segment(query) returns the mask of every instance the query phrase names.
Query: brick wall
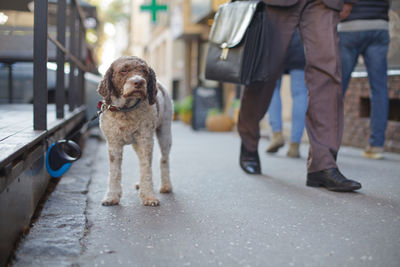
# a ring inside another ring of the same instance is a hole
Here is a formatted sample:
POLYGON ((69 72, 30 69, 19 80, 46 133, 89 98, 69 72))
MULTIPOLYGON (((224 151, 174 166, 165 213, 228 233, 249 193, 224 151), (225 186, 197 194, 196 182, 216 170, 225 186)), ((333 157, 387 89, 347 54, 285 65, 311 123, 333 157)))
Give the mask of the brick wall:
MULTIPOLYGON (((342 144, 345 145, 364 148, 368 143, 370 129, 369 128, 370 122, 368 108, 369 110, 369 103, 370 89, 367 77, 353 77, 351 80, 348 88, 346 94, 344 106, 345 117, 344 122, 344 131, 342 144)), ((390 117, 394 119, 388 121, 387 129, 385 133, 386 137, 384 149, 391 152, 400 152, 400 125, 399 102, 392 101, 390 104, 390 117)), ((389 99, 400 101, 400 76, 398 75, 388 76, 389 99)))

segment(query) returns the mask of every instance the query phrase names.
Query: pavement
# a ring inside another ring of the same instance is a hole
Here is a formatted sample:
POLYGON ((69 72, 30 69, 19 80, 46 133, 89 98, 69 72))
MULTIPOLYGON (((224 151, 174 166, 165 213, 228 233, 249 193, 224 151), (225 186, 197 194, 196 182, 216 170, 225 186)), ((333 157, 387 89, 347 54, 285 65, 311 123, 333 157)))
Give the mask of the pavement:
MULTIPOLYGON (((97 138, 89 138, 86 143, 84 154, 61 179, 43 207, 41 214, 19 247, 12 262, 12 266, 388 266, 400 266, 400 154, 386 153, 386 159, 379 161, 362 158, 362 150, 349 147, 342 147, 338 159, 340 169, 347 177, 362 182, 363 188, 356 193, 339 193, 305 186, 307 144, 301 144, 302 159, 292 159, 285 157, 287 145, 274 155, 264 153, 269 141, 262 138, 259 148, 263 175, 251 176, 244 173, 238 165, 240 140, 236 132, 223 133, 197 132, 179 122, 173 122, 173 147, 171 153, 171 174, 174 190, 172 194, 158 194, 162 204, 157 207, 144 207, 141 203, 134 185, 139 181, 138 159, 130 146, 125 147, 122 171, 123 194, 120 205, 109 207, 101 206, 101 200, 106 190, 108 171, 108 156, 105 143, 97 138)), ((153 169, 155 188, 159 187, 159 149, 155 146, 153 169)))

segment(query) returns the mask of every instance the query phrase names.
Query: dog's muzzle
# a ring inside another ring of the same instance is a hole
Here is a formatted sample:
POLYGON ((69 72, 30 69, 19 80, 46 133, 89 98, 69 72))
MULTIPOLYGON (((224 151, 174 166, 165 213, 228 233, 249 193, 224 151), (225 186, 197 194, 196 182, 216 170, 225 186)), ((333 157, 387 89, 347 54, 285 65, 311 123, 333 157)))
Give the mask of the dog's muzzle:
POLYGON ((138 75, 136 75, 132 77, 127 79, 124 86, 124 90, 123 95, 124 97, 128 97, 145 98, 146 96, 146 80, 142 77, 138 75))

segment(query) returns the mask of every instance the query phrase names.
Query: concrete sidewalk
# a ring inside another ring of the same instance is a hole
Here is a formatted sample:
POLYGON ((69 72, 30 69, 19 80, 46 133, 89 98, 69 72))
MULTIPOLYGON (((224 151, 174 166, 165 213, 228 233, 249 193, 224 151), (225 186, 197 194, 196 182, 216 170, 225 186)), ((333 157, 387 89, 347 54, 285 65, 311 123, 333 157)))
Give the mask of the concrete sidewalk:
MULTIPOLYGON (((62 179, 46 203, 39 218, 17 251, 13 266, 238 266, 400 266, 400 154, 387 154, 385 160, 375 161, 362 158, 360 149, 343 147, 339 154, 339 165, 345 175, 362 183, 363 187, 358 193, 337 193, 305 186, 307 145, 302 145, 302 159, 290 159, 285 156, 287 146, 273 156, 263 153, 269 142, 263 138, 259 145, 263 176, 247 176, 238 165, 240 140, 236 133, 193 132, 189 127, 178 122, 173 124, 173 148, 171 154, 171 176, 175 191, 169 195, 160 195, 160 207, 146 207, 141 205, 135 185, 139 178, 137 157, 128 145, 124 151, 123 172, 123 195, 119 206, 105 207, 100 204, 107 186, 108 158, 105 143, 92 138, 88 140, 84 155, 62 179)), ((156 146, 153 163, 154 187, 159 188, 159 150, 156 146)))

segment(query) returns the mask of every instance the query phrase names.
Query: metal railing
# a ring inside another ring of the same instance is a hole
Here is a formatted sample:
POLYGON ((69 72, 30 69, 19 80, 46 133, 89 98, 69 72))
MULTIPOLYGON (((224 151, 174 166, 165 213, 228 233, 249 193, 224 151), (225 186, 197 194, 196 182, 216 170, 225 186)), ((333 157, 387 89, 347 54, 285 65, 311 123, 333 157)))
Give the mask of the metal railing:
POLYGON ((84 102, 84 73, 89 70, 84 63, 82 53, 86 48, 85 36, 86 30, 84 23, 85 21, 85 16, 77 0, 69 0, 69 45, 70 51, 66 49, 67 0, 58 0, 57 5, 57 39, 48 34, 48 0, 34 0, 34 29, 33 62, 34 66, 33 79, 34 130, 47 130, 47 105, 48 101, 47 90, 47 41, 48 39, 56 45, 57 49, 56 61, 57 69, 56 95, 55 99, 56 105, 56 115, 58 119, 64 118, 64 106, 67 102, 69 106, 69 111, 73 111, 77 107, 81 106, 84 102), (69 73, 69 84, 68 99, 65 99, 65 70, 64 65, 68 60, 70 68, 69 73))

